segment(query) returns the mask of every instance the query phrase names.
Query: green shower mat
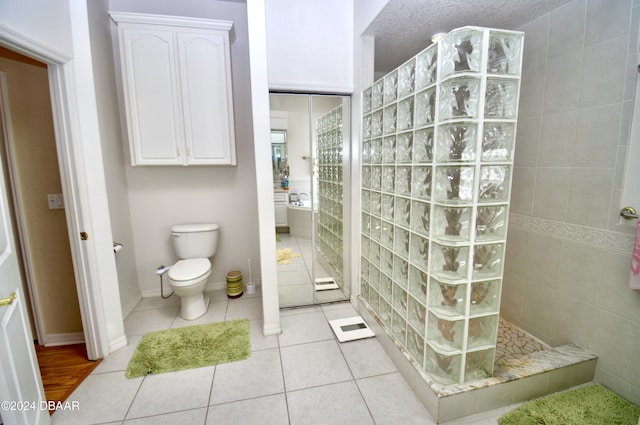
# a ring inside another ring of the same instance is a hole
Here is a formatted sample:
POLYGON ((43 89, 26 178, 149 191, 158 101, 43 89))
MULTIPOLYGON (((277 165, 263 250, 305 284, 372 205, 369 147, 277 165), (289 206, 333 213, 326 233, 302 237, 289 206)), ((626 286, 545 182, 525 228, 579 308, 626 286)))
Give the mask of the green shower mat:
POLYGON ((148 333, 141 340, 129 363, 125 376, 130 379, 142 376, 202 367, 241 360, 248 358, 251 352, 249 322, 246 318, 239 320, 220 322, 176 328, 148 333))
POLYGON ((640 407, 635 405, 600 385, 592 385, 560 393, 532 401, 521 406, 498 419, 499 425, 637 425, 640 414, 640 407))

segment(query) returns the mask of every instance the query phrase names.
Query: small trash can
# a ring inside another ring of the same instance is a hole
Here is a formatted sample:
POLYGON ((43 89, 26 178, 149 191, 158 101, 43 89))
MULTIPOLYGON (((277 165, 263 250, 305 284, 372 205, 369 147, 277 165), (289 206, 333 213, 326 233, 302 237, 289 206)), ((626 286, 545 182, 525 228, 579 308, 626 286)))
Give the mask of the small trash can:
POLYGON ((230 271, 226 274, 227 288, 227 294, 228 298, 232 299, 237 298, 243 295, 243 288, 242 271, 235 269, 230 271))

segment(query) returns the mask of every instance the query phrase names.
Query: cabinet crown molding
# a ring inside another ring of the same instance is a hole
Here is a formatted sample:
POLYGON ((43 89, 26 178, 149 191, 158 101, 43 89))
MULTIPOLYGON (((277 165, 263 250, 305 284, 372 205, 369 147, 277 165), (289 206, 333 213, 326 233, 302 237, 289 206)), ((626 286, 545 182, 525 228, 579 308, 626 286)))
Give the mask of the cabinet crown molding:
POLYGON ((116 23, 132 23, 143 24, 164 25, 180 27, 197 28, 222 30, 229 31, 233 28, 233 21, 208 19, 188 17, 148 14, 121 12, 108 12, 112 20, 116 23))

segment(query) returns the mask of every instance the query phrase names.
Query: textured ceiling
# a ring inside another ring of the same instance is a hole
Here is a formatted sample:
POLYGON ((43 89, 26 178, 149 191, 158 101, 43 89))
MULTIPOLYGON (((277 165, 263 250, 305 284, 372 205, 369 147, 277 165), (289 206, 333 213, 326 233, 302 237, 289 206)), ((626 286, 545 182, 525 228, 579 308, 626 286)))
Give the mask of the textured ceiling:
POLYGON ((431 44, 431 35, 440 32, 448 32, 456 28, 466 26, 479 26, 514 30, 571 0, 390 0, 363 34, 375 37, 375 69, 376 75, 384 74, 394 69, 431 44))

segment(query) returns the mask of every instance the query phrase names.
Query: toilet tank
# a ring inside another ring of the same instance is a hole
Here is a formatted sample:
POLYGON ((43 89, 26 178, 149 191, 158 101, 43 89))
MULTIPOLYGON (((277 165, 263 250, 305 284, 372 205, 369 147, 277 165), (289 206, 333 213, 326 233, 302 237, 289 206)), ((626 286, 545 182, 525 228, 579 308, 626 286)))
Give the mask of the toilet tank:
POLYGON ((215 224, 182 224, 171 227, 171 235, 174 251, 179 259, 202 258, 211 258, 216 254, 217 250, 219 230, 219 225, 215 224))

